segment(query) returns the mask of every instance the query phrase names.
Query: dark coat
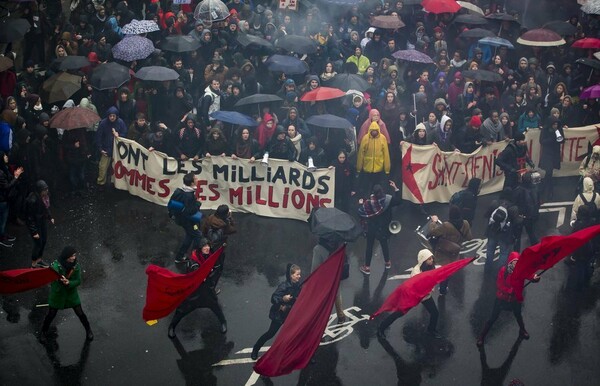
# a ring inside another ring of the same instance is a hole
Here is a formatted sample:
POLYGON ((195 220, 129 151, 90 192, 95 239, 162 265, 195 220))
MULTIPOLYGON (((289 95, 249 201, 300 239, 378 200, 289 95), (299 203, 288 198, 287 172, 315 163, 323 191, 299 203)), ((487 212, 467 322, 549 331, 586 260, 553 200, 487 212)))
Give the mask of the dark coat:
POLYGON ((178 187, 173 193, 171 197, 172 200, 181 202, 184 206, 183 210, 175 215, 175 218, 178 224, 182 226, 193 225, 193 223, 190 217, 195 215, 199 211, 201 204, 196 200, 194 191, 185 191, 178 187))
POLYGON ((64 132, 63 139, 64 154, 65 160, 68 164, 81 164, 85 162, 90 153, 88 149, 85 129, 79 127, 78 129, 68 130, 64 132), (75 147, 75 143, 79 142, 79 147, 75 147))
POLYGON ((539 167, 545 170, 560 169, 561 159, 561 146, 564 141, 564 134, 562 126, 559 121, 558 127, 562 140, 559 142, 552 127, 553 121, 549 121, 541 131, 539 141, 541 145, 541 153, 539 167))
POLYGON ((287 317, 297 298, 301 290, 300 283, 293 284, 290 277, 289 268, 286 274, 286 281, 279 284, 277 288, 272 295, 271 300, 272 305, 269 312, 269 318, 274 321, 283 323, 287 317), (282 298, 286 295, 291 295, 292 299, 288 302, 284 302, 282 298))
POLYGON ((518 184, 518 170, 525 168, 527 164, 533 167, 533 163, 527 154, 527 146, 519 146, 512 140, 498 156, 495 161, 495 165, 499 167, 505 174, 505 181, 504 186, 507 187, 516 188, 518 184))
POLYGON ((367 234, 375 234, 375 237, 387 238, 391 236, 391 234, 389 231, 389 225, 392 220, 392 208, 401 204, 402 202, 401 191, 399 190, 393 195, 389 205, 383 212, 377 215, 370 217, 366 218, 367 226, 367 234))
POLYGON ((115 122, 111 122, 108 117, 102 120, 99 125, 96 134, 96 143, 100 151, 105 151, 108 156, 112 156, 114 137, 112 131, 113 127, 121 137, 126 137, 128 129, 124 121, 118 117, 118 111, 114 106, 108 109, 107 117, 110 114, 117 114, 117 118, 115 122))
POLYGON ((69 285, 64 285, 59 279, 51 283, 49 298, 48 303, 51 308, 62 309, 72 308, 81 304, 77 289, 77 288, 81 283, 81 270, 79 264, 75 266, 70 274, 65 269, 57 260, 52 263, 51 268, 61 275, 65 276, 69 281, 69 285))
POLYGON ((51 220, 52 218, 49 208, 46 208, 39 193, 31 192, 28 196, 25 202, 25 211, 26 217, 25 222, 27 227, 29 231, 32 236, 39 233, 40 229, 43 225, 43 222, 51 220))

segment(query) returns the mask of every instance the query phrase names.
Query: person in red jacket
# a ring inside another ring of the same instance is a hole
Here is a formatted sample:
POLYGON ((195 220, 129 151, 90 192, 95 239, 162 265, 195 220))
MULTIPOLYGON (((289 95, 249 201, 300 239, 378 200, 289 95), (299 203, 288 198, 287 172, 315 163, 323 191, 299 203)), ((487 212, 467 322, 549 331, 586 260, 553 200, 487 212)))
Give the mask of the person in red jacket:
MULTIPOLYGON (((476 343, 478 347, 483 346, 485 337, 500 314, 504 310, 512 311, 520 328, 520 338, 525 339, 529 339, 529 335, 525 328, 521 312, 522 302, 518 301, 515 295, 513 286, 511 284, 511 276, 519 258, 519 252, 512 252, 508 258, 508 263, 500 269, 497 278, 497 285, 496 298, 492 314, 484 326, 483 330, 479 336, 476 343)), ((536 273, 530 280, 534 282, 539 282, 540 278, 536 273)))

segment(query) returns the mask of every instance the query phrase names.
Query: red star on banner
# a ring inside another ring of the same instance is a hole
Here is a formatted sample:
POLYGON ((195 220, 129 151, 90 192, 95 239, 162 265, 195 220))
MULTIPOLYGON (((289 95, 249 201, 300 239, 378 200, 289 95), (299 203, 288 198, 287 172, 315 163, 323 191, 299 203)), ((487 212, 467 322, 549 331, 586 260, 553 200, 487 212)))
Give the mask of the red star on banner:
POLYGON ((412 155, 412 151, 413 145, 411 144, 402 158, 402 164, 403 170, 402 175, 403 183, 420 203, 424 203, 423 197, 415 179, 414 175, 420 170, 427 166, 427 164, 413 163, 411 159, 412 155))

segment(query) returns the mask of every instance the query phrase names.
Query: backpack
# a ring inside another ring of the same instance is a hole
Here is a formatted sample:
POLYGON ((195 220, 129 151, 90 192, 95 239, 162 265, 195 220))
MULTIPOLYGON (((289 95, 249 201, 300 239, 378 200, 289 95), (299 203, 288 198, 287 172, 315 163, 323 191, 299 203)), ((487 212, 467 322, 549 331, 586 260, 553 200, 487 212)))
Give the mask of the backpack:
POLYGON ((467 191, 467 190, 462 190, 454 193, 451 197, 449 203, 451 205, 455 205, 462 209, 463 201, 466 195, 467 191))
POLYGON ((503 205, 499 205, 491 214, 489 220, 488 225, 491 230, 498 231, 502 232, 507 230, 510 225, 510 222, 508 218, 508 211, 503 205))
POLYGON ((594 217, 595 217, 598 210, 598 209, 595 203, 596 196, 596 192, 593 192, 592 198, 588 202, 582 192, 581 194, 580 192, 579 196, 583 202, 583 205, 588 207, 593 218, 594 217))

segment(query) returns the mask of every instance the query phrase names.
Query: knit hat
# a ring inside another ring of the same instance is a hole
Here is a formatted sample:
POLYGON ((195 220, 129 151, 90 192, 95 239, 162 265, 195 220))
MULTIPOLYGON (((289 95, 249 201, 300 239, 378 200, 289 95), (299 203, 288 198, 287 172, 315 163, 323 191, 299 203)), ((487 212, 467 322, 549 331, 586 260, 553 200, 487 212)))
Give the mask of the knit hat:
POLYGON ((414 131, 415 133, 419 131, 419 130, 423 130, 426 131, 426 125, 425 127, 424 123, 420 123, 418 124, 417 124, 414 131))
POLYGON ((479 128, 481 125, 482 124, 481 119, 478 115, 474 115, 476 116, 472 116, 469 123, 471 127, 475 127, 479 128))
POLYGON ((448 106, 444 98, 437 98, 434 102, 434 107, 437 107, 439 105, 443 105, 447 108, 448 106))

